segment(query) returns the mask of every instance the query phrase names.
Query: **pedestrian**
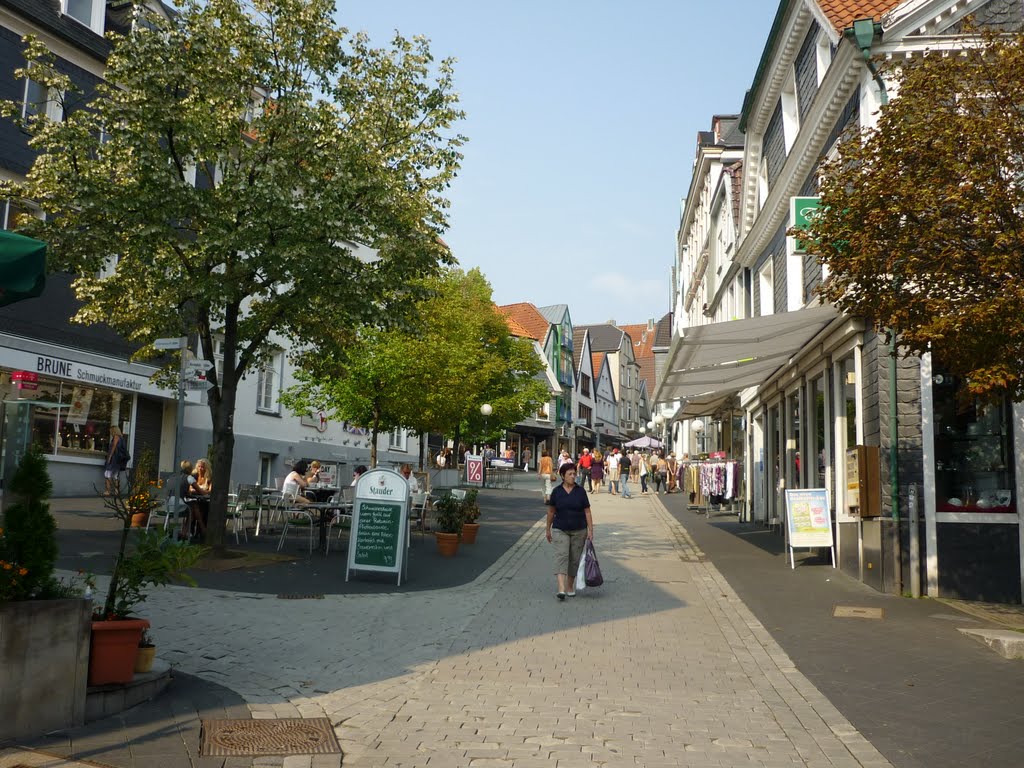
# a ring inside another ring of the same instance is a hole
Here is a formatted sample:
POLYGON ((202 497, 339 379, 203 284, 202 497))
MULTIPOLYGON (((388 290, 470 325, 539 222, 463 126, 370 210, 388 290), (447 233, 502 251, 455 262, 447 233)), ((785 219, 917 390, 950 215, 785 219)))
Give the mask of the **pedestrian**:
POLYGON ((670 452, 667 461, 667 471, 668 493, 672 493, 677 491, 677 480, 679 465, 674 452, 670 452))
POLYGON ((632 460, 629 453, 627 452, 622 454, 619 460, 619 469, 621 481, 621 496, 625 499, 632 497, 629 487, 629 482, 631 474, 632 464, 632 460))
POLYGON ((667 483, 668 465, 663 452, 658 456, 657 463, 656 485, 658 493, 667 493, 667 483))
POLYGON ((109 429, 110 443, 104 466, 105 496, 111 496, 119 486, 121 472, 126 470, 129 456, 125 439, 119 428, 111 425, 109 429))
POLYGON ((578 469, 579 483, 581 487, 585 487, 588 492, 593 490, 592 479, 592 470, 593 458, 588 448, 584 448, 578 463, 578 469))
POLYGON ((632 453, 628 454, 630 459, 630 464, 629 481, 635 484, 639 483, 639 462, 640 454, 639 449, 634 449, 632 453))
POLYGON ((557 462, 557 469, 560 469, 563 465, 568 463, 572 463, 572 461, 567 450, 564 449, 560 451, 557 462))
POLYGON ((523 449, 521 456, 523 467, 523 472, 528 472, 531 459, 532 459, 532 453, 531 448, 527 447, 523 449))
POLYGON ((542 479, 543 486, 544 502, 546 506, 549 503, 552 485, 554 471, 552 459, 546 447, 542 449, 540 461, 538 463, 538 477, 542 479))
POLYGON ((648 481, 649 469, 648 460, 645 455, 641 455, 637 461, 641 488, 641 495, 647 495, 648 489, 648 481))
POLYGON ((604 482, 604 466, 605 458, 599 449, 595 449, 592 455, 591 476, 592 487, 595 494, 599 494, 604 482))
POLYGON ((593 523, 589 499, 585 490, 576 484, 576 467, 572 462, 562 465, 559 472, 563 481, 551 491, 547 514, 546 540, 554 545, 555 572, 557 583, 556 598, 561 601, 575 596, 575 577, 583 554, 586 540, 593 540, 593 523))
POLYGON ((615 496, 618 492, 619 470, 619 448, 613 448, 607 458, 606 465, 607 473, 608 477, 609 493, 615 496))

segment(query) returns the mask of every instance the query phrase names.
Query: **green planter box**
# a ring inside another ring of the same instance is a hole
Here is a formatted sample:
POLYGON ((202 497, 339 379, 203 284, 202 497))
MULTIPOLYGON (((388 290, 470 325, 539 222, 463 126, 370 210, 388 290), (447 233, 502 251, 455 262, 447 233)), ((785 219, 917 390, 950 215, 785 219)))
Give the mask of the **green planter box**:
POLYGON ((60 600, 15 602, 0 604, 0 739, 24 739, 51 731, 84 724, 89 653, 92 601, 81 599, 60 600))

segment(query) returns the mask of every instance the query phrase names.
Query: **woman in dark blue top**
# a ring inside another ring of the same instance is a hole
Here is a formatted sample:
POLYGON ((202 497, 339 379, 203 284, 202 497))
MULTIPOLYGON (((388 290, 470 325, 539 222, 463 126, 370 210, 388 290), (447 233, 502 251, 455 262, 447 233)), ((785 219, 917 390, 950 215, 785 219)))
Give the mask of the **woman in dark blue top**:
POLYGON ((552 490, 548 504, 546 536, 548 542, 555 545, 555 570, 557 581, 557 598, 563 602, 566 596, 575 597, 575 578, 586 540, 593 540, 593 525, 589 497, 582 487, 575 484, 577 471, 575 465, 569 461, 558 468, 563 482, 552 490))

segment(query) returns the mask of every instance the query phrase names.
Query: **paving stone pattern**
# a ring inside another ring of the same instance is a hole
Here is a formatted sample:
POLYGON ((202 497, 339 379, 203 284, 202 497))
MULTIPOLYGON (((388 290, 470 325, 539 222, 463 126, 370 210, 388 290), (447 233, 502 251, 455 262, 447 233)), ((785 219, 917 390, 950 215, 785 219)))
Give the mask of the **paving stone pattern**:
MULTIPOLYGON (((328 596, 322 600, 279 600, 272 596, 172 588, 154 591, 146 606, 164 658, 183 671, 229 687, 245 698, 254 717, 330 717, 344 753, 343 766, 508 766, 512 768, 594 766, 748 766, 753 768, 890 766, 800 672, 655 496, 622 499, 601 494, 593 498, 597 548, 606 584, 561 603, 555 599, 551 557, 540 523, 472 584, 458 588, 402 594, 328 596)), ((257 758, 252 765, 321 768, 340 765, 339 756, 257 758)))

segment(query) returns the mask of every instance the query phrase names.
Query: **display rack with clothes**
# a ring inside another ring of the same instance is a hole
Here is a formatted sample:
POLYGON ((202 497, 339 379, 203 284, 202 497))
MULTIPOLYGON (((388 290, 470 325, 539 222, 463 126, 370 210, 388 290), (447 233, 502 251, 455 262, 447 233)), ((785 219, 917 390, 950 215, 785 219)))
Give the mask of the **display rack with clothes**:
POLYGON ((689 498, 691 507, 697 507, 710 514, 711 505, 721 507, 742 499, 741 483, 742 479, 741 463, 735 460, 711 459, 713 460, 692 460, 681 463, 679 473, 681 486, 689 498))

